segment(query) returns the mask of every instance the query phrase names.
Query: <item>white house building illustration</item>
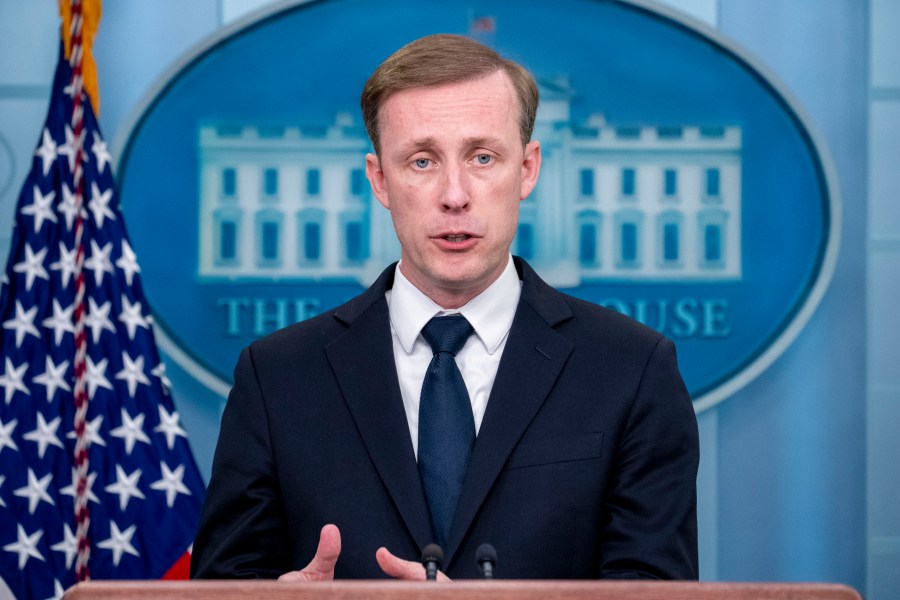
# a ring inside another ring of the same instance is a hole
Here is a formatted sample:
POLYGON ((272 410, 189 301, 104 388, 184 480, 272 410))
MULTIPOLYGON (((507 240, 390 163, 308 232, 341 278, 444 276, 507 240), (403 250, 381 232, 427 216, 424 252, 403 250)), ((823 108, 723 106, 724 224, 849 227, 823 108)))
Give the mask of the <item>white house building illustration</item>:
MULTIPOLYGON (((543 164, 537 189, 522 204, 513 252, 529 260, 549 283, 564 288, 598 280, 661 281, 721 281, 741 278, 741 128, 734 126, 642 125, 614 126, 598 114, 577 125, 570 120, 571 89, 565 81, 541 84, 541 103, 534 135, 542 144, 543 164)), ((323 127, 201 126, 199 134, 199 277, 218 280, 355 280, 367 286, 388 263, 399 258, 399 246, 387 212, 372 197, 364 172, 364 154, 371 149, 363 126, 347 114, 338 114, 333 124, 323 127)))

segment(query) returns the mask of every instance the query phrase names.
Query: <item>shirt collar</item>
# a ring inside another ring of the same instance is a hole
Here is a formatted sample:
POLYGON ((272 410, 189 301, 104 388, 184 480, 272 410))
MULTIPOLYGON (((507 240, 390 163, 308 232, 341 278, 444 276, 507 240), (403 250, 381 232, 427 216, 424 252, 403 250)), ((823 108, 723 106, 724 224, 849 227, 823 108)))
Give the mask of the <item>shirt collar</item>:
POLYGON ((521 283, 510 256, 503 272, 487 289, 459 309, 445 310, 414 286, 401 272, 399 264, 395 270, 393 288, 386 294, 389 307, 390 321, 405 351, 411 353, 415 342, 425 324, 434 316, 460 313, 467 319, 489 354, 494 354, 511 327, 521 292, 521 283))

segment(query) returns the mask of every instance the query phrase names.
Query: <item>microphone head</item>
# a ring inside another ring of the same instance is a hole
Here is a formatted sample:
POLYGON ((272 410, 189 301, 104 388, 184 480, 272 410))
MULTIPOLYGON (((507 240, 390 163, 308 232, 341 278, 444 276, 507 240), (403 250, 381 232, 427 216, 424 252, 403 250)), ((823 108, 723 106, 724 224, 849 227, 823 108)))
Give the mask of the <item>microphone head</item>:
POLYGON ((497 559, 496 549, 491 544, 485 543, 479 546, 476 551, 476 561, 480 564, 485 562, 489 562, 496 565, 497 559))
POLYGON ((442 564, 443 558, 443 551, 439 545, 433 543, 425 546, 422 552, 421 561, 422 563, 433 562, 438 563, 438 565, 442 564))

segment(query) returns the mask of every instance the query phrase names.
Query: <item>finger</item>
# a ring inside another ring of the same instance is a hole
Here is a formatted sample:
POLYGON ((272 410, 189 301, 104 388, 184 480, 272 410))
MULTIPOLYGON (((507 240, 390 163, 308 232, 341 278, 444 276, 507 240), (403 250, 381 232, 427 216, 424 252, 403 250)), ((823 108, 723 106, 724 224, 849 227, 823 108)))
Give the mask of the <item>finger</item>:
POLYGON ((335 525, 329 524, 322 528, 316 554, 310 563, 302 570, 289 572, 279 577, 278 581, 329 581, 334 579, 334 569, 341 550, 341 542, 339 529, 335 525))
MULTIPOLYGON (((384 547, 377 549, 376 556, 376 560, 383 571, 388 575, 397 579, 406 580, 424 581, 426 577, 424 567, 421 563, 402 559, 394 555, 384 547)), ((451 581, 444 573, 439 571, 437 574, 437 580, 447 582, 451 581)))

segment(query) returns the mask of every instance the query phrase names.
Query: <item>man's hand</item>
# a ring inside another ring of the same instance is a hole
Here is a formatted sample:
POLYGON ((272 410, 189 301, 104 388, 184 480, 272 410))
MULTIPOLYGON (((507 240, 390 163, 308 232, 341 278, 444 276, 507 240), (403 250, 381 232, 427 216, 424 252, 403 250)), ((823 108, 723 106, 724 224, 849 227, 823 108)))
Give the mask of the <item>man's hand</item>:
POLYGON ((334 524, 328 524, 322 528, 316 554, 310 563, 304 569, 286 573, 279 577, 278 582, 330 581, 334 579, 334 569, 341 550, 341 541, 339 529, 334 524))
MULTIPOLYGON (((385 548, 381 546, 376 553, 376 560, 383 571, 388 575, 397 579, 423 581, 426 579, 426 575, 424 566, 418 562, 404 560, 397 557, 385 548)), ((437 574, 437 581, 447 582, 451 581, 444 573, 439 571, 437 574)))

